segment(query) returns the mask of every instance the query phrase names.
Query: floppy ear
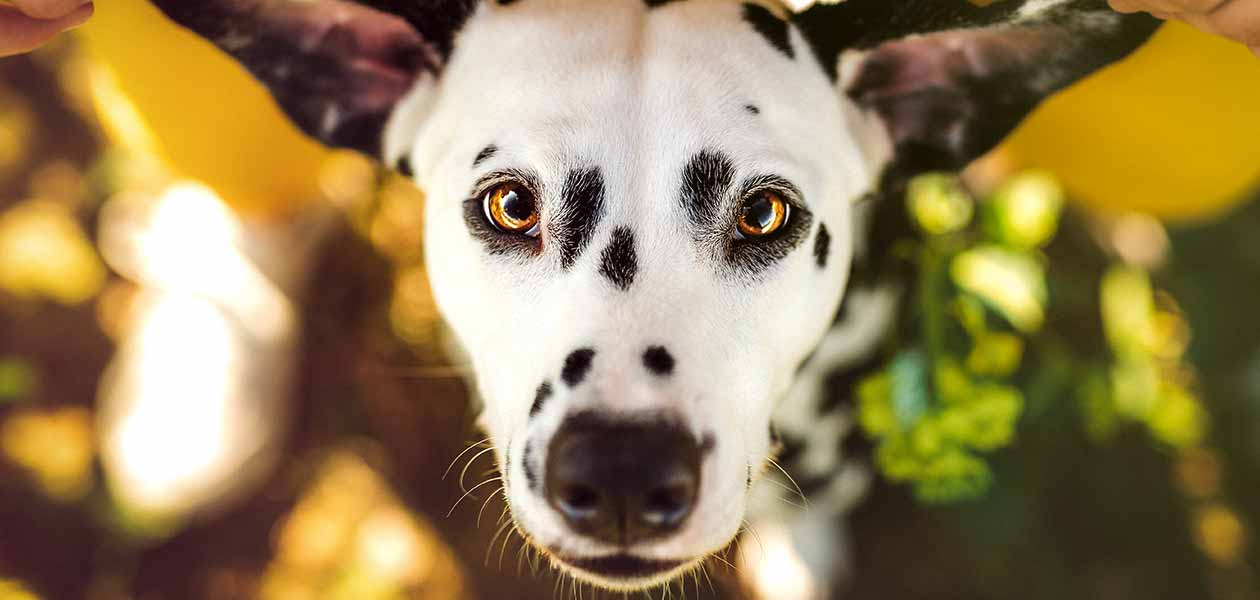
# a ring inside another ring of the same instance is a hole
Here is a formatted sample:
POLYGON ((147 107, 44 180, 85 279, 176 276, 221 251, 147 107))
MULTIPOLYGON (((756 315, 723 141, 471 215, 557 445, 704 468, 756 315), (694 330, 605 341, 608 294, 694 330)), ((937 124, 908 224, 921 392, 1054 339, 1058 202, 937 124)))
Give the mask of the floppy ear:
POLYGON ((797 16, 796 22, 831 77, 868 116, 879 119, 893 144, 893 156, 884 173, 884 186, 897 186, 910 176, 929 170, 959 170, 997 144, 1046 97, 1133 51, 1152 34, 1160 22, 1145 15, 1122 15, 1109 10, 1105 0, 1000 0, 982 8, 961 0, 848 0, 840 4, 817 6, 797 16))
POLYGON ((438 75, 449 55, 455 34, 477 3, 473 0, 244 0, 152 0, 167 16, 218 46, 239 61, 266 86, 283 109, 303 131, 331 146, 354 149, 380 158, 383 130, 394 108, 422 77, 438 75))

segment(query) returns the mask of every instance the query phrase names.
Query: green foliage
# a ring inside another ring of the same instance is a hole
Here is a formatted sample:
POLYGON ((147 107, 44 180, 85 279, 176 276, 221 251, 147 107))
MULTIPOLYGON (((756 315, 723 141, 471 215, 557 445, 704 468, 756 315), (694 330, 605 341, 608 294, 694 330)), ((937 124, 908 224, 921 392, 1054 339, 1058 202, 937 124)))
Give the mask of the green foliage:
POLYGON ((1048 395, 1052 402, 1077 396, 1084 428, 1097 440, 1105 440, 1127 423, 1141 423, 1162 444, 1179 448, 1200 442, 1206 426, 1206 413, 1187 385, 1189 369, 1182 362, 1185 327, 1176 311, 1159 308, 1158 295, 1146 272, 1129 267, 1112 267, 1101 279, 1097 303, 1107 350, 1103 355, 1091 353, 1052 324, 1072 321, 1072 316, 1055 317, 1059 308, 1050 298, 1052 271, 1043 250, 1055 237, 1062 218, 1065 194, 1055 178, 1043 172, 1028 172, 1011 178, 980 203, 972 199, 956 177, 937 174, 920 177, 909 186, 905 209, 921 235, 910 241, 917 279, 912 302, 902 309, 910 326, 883 370, 858 384, 858 424, 877 442, 876 463, 886 478, 912 485, 916 496, 925 502, 944 502, 975 497, 987 491, 993 477, 985 455, 1002 450, 1013 443, 1030 394, 1048 395))
POLYGON ((25 362, 17 359, 7 358, 0 358, 0 404, 27 399, 34 391, 36 386, 36 376, 34 370, 25 362))

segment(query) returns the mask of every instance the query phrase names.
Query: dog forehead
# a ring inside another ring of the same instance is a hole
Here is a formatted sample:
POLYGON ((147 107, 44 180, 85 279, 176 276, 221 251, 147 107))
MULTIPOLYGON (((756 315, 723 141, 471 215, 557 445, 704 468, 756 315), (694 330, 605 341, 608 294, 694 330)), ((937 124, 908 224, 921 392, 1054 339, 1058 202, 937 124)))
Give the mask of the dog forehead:
POLYGON ((715 146, 726 150, 738 164, 747 160, 797 162, 826 159, 826 135, 835 131, 838 100, 810 52, 790 46, 803 44, 781 8, 723 0, 678 0, 662 3, 622 0, 595 3, 567 0, 523 0, 504 6, 487 4, 460 34, 452 60, 438 85, 436 109, 423 138, 447 159, 494 145, 506 153, 534 153, 534 162, 554 165, 580 161, 636 170, 634 177, 642 177, 648 160, 675 172, 697 151, 715 146))

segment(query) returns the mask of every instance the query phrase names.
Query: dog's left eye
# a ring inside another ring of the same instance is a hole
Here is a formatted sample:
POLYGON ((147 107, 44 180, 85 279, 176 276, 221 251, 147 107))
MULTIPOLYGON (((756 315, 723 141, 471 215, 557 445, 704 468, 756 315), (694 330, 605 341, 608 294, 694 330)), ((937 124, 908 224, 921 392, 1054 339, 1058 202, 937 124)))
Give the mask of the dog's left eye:
POLYGON ((758 192, 746 199, 740 208, 737 219, 737 231, 741 238, 756 238, 768 236, 782 229, 787 222, 790 214, 790 204, 778 194, 772 191, 767 190, 758 192))
POLYGON ((536 201, 529 189, 518 183, 501 183, 487 192, 483 201, 485 215, 495 227, 504 232, 536 237, 540 229, 538 225, 540 218, 536 201))

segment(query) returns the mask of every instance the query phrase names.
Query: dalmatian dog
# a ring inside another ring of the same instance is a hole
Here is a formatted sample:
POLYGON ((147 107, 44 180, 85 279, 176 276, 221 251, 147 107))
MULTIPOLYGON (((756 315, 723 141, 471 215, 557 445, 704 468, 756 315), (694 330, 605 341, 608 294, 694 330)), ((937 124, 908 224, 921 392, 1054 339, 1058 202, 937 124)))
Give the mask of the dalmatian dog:
POLYGON ((671 581, 727 547, 749 522, 764 519, 766 486, 775 476, 771 456, 786 445, 785 468, 815 493, 804 520, 823 532, 800 544, 808 561, 827 577, 834 517, 860 497, 865 475, 842 460, 841 449, 852 423, 831 373, 867 361, 895 318, 895 290, 874 284, 849 287, 851 266, 879 251, 864 251, 864 207, 901 190, 908 177, 929 170, 958 170, 994 146, 1046 97, 1130 53, 1156 29, 1153 18, 1111 13, 1103 0, 1002 0, 980 7, 962 0, 849 0, 796 13, 770 0, 153 0, 166 14, 234 56, 262 82, 300 129, 331 146, 356 149, 399 169, 426 191, 426 264, 441 312, 470 361, 513 522, 521 534, 556 565, 584 582, 619 591, 641 590, 671 581))

